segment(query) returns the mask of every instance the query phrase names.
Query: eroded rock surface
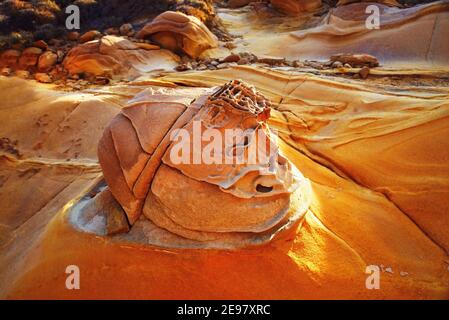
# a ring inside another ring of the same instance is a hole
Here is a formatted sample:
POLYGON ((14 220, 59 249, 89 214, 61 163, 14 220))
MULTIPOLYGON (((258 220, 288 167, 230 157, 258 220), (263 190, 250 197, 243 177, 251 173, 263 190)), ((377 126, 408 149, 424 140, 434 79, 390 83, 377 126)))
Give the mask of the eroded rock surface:
POLYGON ((143 49, 136 44, 122 37, 110 36, 105 36, 100 39, 91 41, 73 48, 68 54, 64 60, 64 68, 68 70, 70 74, 88 73, 98 76, 105 76, 113 78, 134 78, 145 72, 156 70, 171 70, 176 66, 179 58, 174 54, 166 50, 149 50, 143 49))
MULTIPOLYGON (((174 234, 191 240, 202 241, 204 246, 219 247, 240 246, 252 243, 257 244, 270 240, 274 234, 293 225, 307 210, 310 193, 307 181, 291 163, 280 154, 265 122, 269 117, 269 102, 253 88, 234 80, 220 88, 214 93, 200 97, 191 105, 176 103, 135 103, 123 109, 106 130, 99 144, 99 159, 107 182, 113 195, 123 207, 131 224, 135 224, 143 213, 155 225, 174 234), (203 141, 197 147, 195 135, 212 129, 222 138, 218 150, 214 148, 216 163, 195 162, 194 153, 207 149, 208 142, 203 141), (236 162, 236 156, 228 153, 227 146, 241 143, 249 137, 249 141, 234 151, 243 157, 241 164, 236 162), (190 150, 187 161, 179 163, 172 156, 178 153, 175 149, 190 150), (181 127, 190 138, 175 144, 177 137, 171 136, 181 127), (227 141, 226 129, 242 131, 231 141, 227 141), (256 151, 257 159, 249 159, 252 150, 256 151), (194 132, 197 124, 202 132, 194 132)), ((148 240, 169 247, 170 243, 157 238, 148 240)))
POLYGON ((181 51, 194 58, 198 57, 201 53, 207 49, 216 47, 218 44, 216 36, 209 31, 209 30, 198 18, 178 12, 168 11, 161 14, 137 33, 137 38, 144 38, 149 37, 163 47, 172 51, 181 51))

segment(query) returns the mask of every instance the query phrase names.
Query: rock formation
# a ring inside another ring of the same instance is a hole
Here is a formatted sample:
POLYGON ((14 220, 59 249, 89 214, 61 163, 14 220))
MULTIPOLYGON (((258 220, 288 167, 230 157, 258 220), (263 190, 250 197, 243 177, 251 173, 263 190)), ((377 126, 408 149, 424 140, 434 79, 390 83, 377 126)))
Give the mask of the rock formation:
MULTIPOLYGON (((172 53, 166 50, 149 50, 143 49, 138 45, 122 37, 110 36, 105 36, 98 40, 95 40, 78 45, 69 52, 63 62, 64 67, 71 74, 89 73, 98 76, 105 76, 113 78, 134 78, 143 73, 153 70, 171 70, 177 65, 179 58, 172 53)), ((150 49, 158 49, 156 46, 150 49)))
MULTIPOLYGON (((308 183, 291 163, 280 154, 265 123, 269 116, 269 102, 253 88, 238 81, 233 81, 220 88, 211 95, 204 95, 188 106, 180 103, 134 103, 124 109, 108 126, 99 144, 98 155, 105 179, 112 193, 125 211, 130 223, 134 225, 143 213, 156 226, 187 239, 212 242, 213 246, 234 246, 267 241, 275 234, 291 225, 303 215, 308 207, 309 196, 308 183), (212 129, 223 138, 215 150, 215 163, 194 162, 195 153, 203 152, 210 142, 202 141, 199 146, 195 146, 195 125, 201 126, 201 132, 211 133, 212 129), (187 161, 180 163, 173 159, 174 149, 190 150, 187 161), (184 128, 191 139, 175 143, 176 129, 184 128), (229 138, 225 130, 240 130, 236 136, 229 138), (230 155, 225 146, 236 144, 230 155), (254 159, 250 159, 252 150, 257 151, 254 159), (238 162, 235 153, 242 157, 242 161, 238 162)), ((170 246, 170 242, 163 245, 170 246)))
POLYGON ((272 6, 281 12, 288 15, 297 15, 301 13, 314 11, 322 6, 322 0, 270 0, 272 6))
POLYGON ((191 57, 196 58, 206 49, 217 47, 217 39, 200 20, 193 16, 189 16, 179 12, 166 11, 158 16, 137 33, 137 38, 144 38, 149 37, 163 47, 172 51, 180 51, 185 53, 191 57))

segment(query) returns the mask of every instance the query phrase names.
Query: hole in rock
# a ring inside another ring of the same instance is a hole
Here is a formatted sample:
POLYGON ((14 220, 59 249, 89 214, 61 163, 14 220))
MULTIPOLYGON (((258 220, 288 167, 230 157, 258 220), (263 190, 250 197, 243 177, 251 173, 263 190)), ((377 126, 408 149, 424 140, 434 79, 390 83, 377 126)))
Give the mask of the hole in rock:
POLYGON ((258 192, 263 193, 268 193, 272 191, 273 190, 273 186, 266 186, 259 184, 257 184, 256 189, 258 192))

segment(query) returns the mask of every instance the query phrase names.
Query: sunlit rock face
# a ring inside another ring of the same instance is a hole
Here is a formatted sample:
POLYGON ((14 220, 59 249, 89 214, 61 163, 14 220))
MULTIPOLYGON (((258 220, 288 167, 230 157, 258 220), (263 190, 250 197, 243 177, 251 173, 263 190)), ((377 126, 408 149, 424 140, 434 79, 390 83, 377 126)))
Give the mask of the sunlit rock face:
MULTIPOLYGON (((263 243, 270 240, 274 235, 294 225, 307 210, 310 193, 308 182, 294 166, 280 153, 273 135, 266 124, 270 111, 270 102, 253 88, 239 81, 233 81, 202 96, 190 105, 175 102, 135 103, 124 108, 108 127, 99 143, 98 154, 105 179, 112 193, 125 211, 131 225, 136 223, 142 214, 154 225, 175 235, 195 241, 205 241, 213 247, 229 247, 263 243), (213 159, 212 163, 205 158, 211 155, 213 159), (178 161, 180 153, 184 161, 178 161), (233 130, 230 136, 226 130, 233 130), (213 143, 210 139, 214 132, 213 143)), ((171 242, 157 235, 152 241, 168 247, 171 242)), ((182 241, 176 239, 175 246, 182 246, 182 241)), ((143 224, 139 220, 138 229, 143 224)))
POLYGON ((68 70, 70 74, 88 73, 97 76, 106 76, 112 78, 134 78, 145 72, 149 72, 153 70, 172 70, 178 63, 179 57, 167 50, 147 50, 143 49, 136 44, 122 37, 112 36, 105 36, 98 40, 95 40, 81 44, 70 51, 63 62, 64 68, 68 70))
POLYGON ((443 65, 448 61, 449 44, 446 40, 449 36, 449 4, 445 2, 437 2, 429 4, 402 9, 384 4, 375 3, 379 11, 380 19, 377 26, 375 21, 367 21, 367 7, 373 3, 355 3, 338 7, 331 11, 319 26, 305 31, 298 31, 291 34, 296 41, 295 46, 299 48, 305 56, 314 53, 316 58, 325 58, 340 52, 367 53, 374 55, 382 62, 387 61, 391 63, 403 63, 407 61, 413 61, 417 63, 443 65))
POLYGON ((191 57, 196 58, 206 49, 213 48, 218 45, 217 37, 209 31, 209 30, 197 17, 186 15, 180 12, 166 11, 158 16, 137 33, 137 38, 144 38, 151 37, 152 40, 158 43, 165 48, 170 50, 183 52, 191 57))
POLYGON ((322 0, 270 0, 272 6, 282 13, 289 15, 297 15, 301 13, 314 11, 322 6, 322 0))
POLYGON ((391 66, 403 68, 412 63, 421 68, 431 66, 445 66, 449 60, 449 42, 445 40, 449 37, 449 3, 442 1, 405 8, 388 5, 378 2, 373 3, 361 2, 338 6, 330 10, 323 16, 312 23, 313 27, 307 28, 303 27, 306 18, 289 21, 293 24, 297 23, 298 27, 291 27, 287 28, 276 19, 260 19, 254 14, 242 11, 226 12, 218 12, 221 18, 231 32, 242 36, 243 42, 237 44, 240 51, 249 51, 258 56, 266 55, 285 58, 290 60, 301 59, 327 61, 330 56, 341 53, 361 54, 365 53, 375 56, 381 64, 387 63, 391 66), (375 30, 377 21, 366 19, 371 15, 366 11, 369 5, 375 5, 379 10, 379 28, 375 30))

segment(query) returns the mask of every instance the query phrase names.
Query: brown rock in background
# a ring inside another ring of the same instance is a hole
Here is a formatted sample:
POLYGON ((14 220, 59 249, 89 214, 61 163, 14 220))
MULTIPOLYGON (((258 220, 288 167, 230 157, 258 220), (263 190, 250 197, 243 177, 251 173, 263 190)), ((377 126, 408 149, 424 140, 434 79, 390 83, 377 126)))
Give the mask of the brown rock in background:
POLYGON ((373 56, 368 54, 338 54, 330 57, 330 61, 334 62, 338 61, 344 64, 348 64, 352 66, 353 67, 361 67, 365 66, 370 67, 375 67, 379 66, 379 63, 376 57, 373 56))
POLYGON ((17 67, 19 59, 20 55, 21 57, 21 52, 18 50, 10 49, 5 51, 1 54, 0 65, 3 66, 7 66, 13 68, 17 67))
POLYGON ((181 51, 193 58, 198 57, 204 50, 218 46, 217 39, 201 21, 195 17, 186 15, 179 12, 166 11, 157 17, 143 28, 137 33, 137 38, 145 38, 149 37, 163 47, 174 52, 181 51))
POLYGON ((58 60, 58 55, 55 53, 51 51, 46 51, 39 57, 38 62, 38 70, 44 72, 48 71, 49 70, 56 65, 56 64, 58 60))
POLYGON ((97 30, 92 30, 90 31, 89 31, 80 36, 79 41, 81 43, 83 43, 91 41, 99 38, 100 36, 101 38, 101 32, 100 32, 97 30))
POLYGON ((27 68, 36 66, 37 63, 40 55, 41 55, 42 51, 42 49, 35 47, 29 47, 24 50, 21 55, 19 59, 19 67, 22 68, 26 69, 27 68))

